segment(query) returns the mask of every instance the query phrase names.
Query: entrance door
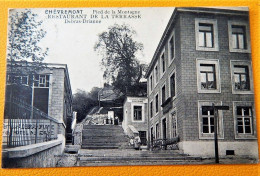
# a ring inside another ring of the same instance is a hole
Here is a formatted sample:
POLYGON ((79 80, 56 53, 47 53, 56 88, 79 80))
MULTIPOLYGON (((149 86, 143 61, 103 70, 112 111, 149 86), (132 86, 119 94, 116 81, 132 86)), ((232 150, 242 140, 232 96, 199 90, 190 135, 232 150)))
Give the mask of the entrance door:
POLYGON ((141 145, 147 145, 146 132, 147 131, 139 131, 139 136, 141 141, 141 145))
POLYGON ((162 138, 165 139, 166 139, 166 118, 162 120, 162 138))

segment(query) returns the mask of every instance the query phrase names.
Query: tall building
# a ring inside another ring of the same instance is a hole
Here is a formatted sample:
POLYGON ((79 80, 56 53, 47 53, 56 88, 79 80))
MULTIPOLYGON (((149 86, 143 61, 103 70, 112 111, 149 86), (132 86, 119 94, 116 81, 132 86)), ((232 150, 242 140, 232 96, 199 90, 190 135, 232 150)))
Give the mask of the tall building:
POLYGON ((258 156, 255 109, 254 106, 254 91, 252 75, 251 52, 249 26, 249 14, 247 10, 243 9, 203 8, 175 8, 156 50, 153 57, 146 74, 147 81, 149 122, 149 142, 153 141, 157 139, 169 139, 179 137, 178 148, 187 154, 203 156, 214 156, 214 112, 210 107, 214 105, 220 105, 229 106, 229 110, 218 111, 218 127, 219 149, 220 155, 241 155, 258 156))

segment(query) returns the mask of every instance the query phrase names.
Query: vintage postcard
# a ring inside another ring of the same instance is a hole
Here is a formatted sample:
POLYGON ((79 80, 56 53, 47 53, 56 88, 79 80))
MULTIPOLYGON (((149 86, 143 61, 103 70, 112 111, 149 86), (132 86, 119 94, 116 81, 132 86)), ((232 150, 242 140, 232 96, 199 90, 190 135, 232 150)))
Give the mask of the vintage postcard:
POLYGON ((248 7, 174 7, 126 8, 49 8, 9 9, 8 20, 6 89, 3 133, 2 168, 62 167, 75 166, 157 165, 196 164, 233 164, 258 163, 258 149, 252 68, 249 11, 248 7))

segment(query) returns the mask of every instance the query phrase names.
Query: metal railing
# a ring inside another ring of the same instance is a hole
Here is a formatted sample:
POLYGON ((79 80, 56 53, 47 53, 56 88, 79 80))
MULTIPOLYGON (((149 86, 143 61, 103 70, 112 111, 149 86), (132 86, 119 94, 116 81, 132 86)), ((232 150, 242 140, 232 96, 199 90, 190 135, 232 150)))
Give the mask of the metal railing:
POLYGON ((178 136, 173 138, 167 139, 168 138, 164 139, 153 139, 151 142, 152 151, 153 150, 165 150, 169 149, 174 150, 174 149, 178 150, 179 149, 178 146, 179 138, 178 136))
POLYGON ((35 144, 52 140, 57 139, 58 127, 58 121, 55 119, 49 116, 45 113, 36 108, 21 100, 16 98, 12 98, 11 100, 5 102, 4 126, 3 135, 3 147, 15 147, 28 145, 35 144))

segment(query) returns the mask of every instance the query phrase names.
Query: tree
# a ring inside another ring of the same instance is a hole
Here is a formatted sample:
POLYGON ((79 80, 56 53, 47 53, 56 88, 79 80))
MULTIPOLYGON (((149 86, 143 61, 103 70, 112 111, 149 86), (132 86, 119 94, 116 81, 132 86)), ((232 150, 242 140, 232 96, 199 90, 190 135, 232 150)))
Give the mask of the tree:
POLYGON ((42 21, 37 20, 37 15, 33 13, 29 10, 22 11, 13 9, 9 11, 10 16, 9 17, 8 32, 7 59, 8 63, 7 68, 8 75, 7 80, 11 85, 8 90, 10 98, 14 94, 20 98, 26 97, 30 97, 25 95, 31 94, 31 89, 33 82, 33 75, 46 66, 43 62, 44 58, 46 57, 48 52, 48 48, 43 49, 39 46, 39 42, 45 37, 46 33, 41 27, 42 21), (27 80, 29 87, 22 86, 23 82, 23 75, 28 75, 27 80))
POLYGON ((139 84, 146 66, 145 64, 141 64, 137 58, 138 53, 143 50, 143 44, 136 41, 134 39, 136 32, 127 25, 120 25, 116 24, 108 28, 108 31, 102 32, 104 33, 99 34, 98 38, 99 38, 98 42, 95 44, 94 49, 102 56, 102 60, 101 64, 104 70, 103 76, 107 82, 107 83, 111 83, 114 88, 120 93, 124 95, 135 95, 136 91, 135 87, 139 84))
POLYGON ((98 106, 98 92, 102 89, 94 86, 90 92, 83 91, 85 90, 77 89, 77 90, 75 94, 73 94, 73 106, 72 104, 73 111, 76 111, 77 113, 77 121, 79 122, 86 118, 87 115, 91 109, 97 106, 98 106))
POLYGON ((16 61, 30 61, 36 63, 41 63, 44 59, 46 55, 47 57, 48 48, 44 49, 42 49, 39 45, 40 40, 45 37, 46 33, 42 28, 40 28, 42 24, 42 21, 37 21, 37 15, 31 12, 33 11, 29 10, 24 11, 26 12, 21 12, 14 10, 10 10, 9 24, 8 39, 8 48, 7 46, 8 52, 7 58, 10 62, 11 60, 16 61))

